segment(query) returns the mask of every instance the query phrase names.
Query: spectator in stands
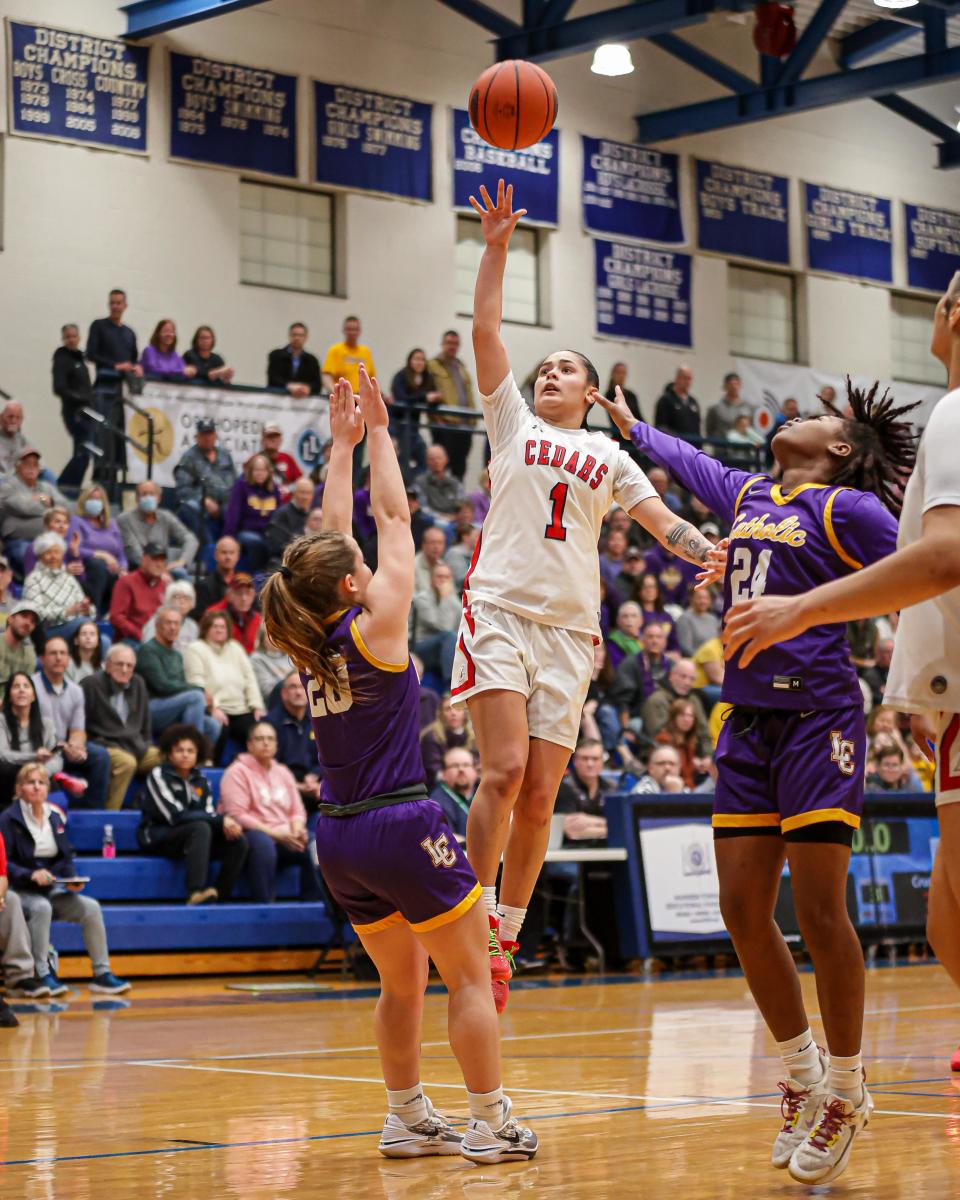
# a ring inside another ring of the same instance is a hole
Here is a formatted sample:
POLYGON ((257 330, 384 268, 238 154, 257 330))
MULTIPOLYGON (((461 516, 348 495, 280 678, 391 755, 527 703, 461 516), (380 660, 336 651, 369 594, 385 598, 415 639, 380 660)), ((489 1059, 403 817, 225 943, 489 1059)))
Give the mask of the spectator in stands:
POLYGON ((85 884, 69 881, 76 878, 77 872, 60 813, 48 803, 49 785, 45 769, 40 762, 29 762, 20 768, 16 778, 14 803, 0 816, 0 832, 6 845, 8 878, 19 896, 29 930, 36 975, 49 987, 52 994, 61 994, 67 990, 52 970, 50 960, 50 926, 53 919, 79 924, 93 970, 90 992, 116 995, 129 990, 130 984, 112 974, 102 912, 96 899, 80 895, 85 884))
POLYGON ((315 490, 315 486, 309 478, 302 477, 297 479, 292 488, 289 501, 277 509, 270 519, 264 531, 264 539, 269 557, 267 564, 268 569, 278 569, 285 547, 293 540, 304 532, 306 521, 312 506, 315 490))
POLYGON ((771 430, 764 441, 769 448, 773 438, 782 426, 789 421, 797 418, 801 415, 798 402, 794 397, 789 397, 784 400, 775 414, 771 430))
POLYGON ((446 554, 444 560, 452 572, 455 591, 459 595, 463 587, 464 580, 471 564, 481 529, 471 522, 459 522, 455 528, 455 540, 446 554))
POLYGON ((602 777, 605 755, 603 744, 599 740, 584 738, 578 742, 571 764, 561 783, 554 812, 564 815, 564 843, 582 848, 604 848, 607 843, 607 821, 605 813, 605 797, 617 790, 615 783, 602 777))
POLYGON ((197 587, 196 605, 191 615, 198 618, 213 605, 224 599, 229 584, 235 574, 240 555, 240 544, 234 537, 224 536, 217 541, 214 551, 214 570, 201 579, 197 587))
POLYGON ((176 381, 193 378, 197 373, 197 368, 186 365, 181 355, 176 352, 177 333, 175 323, 169 319, 161 319, 156 325, 148 345, 144 348, 140 361, 144 374, 150 377, 176 381))
POLYGON ((39 616, 45 637, 59 635, 69 638, 91 613, 92 601, 84 592, 76 577, 64 565, 65 542, 57 533, 47 532, 37 537, 32 545, 37 563, 26 579, 22 598, 32 605, 39 616))
POLYGON ((642 624, 658 624, 667 631, 667 654, 675 654, 679 652, 679 645, 673 619, 667 611, 661 589, 659 577, 651 572, 647 572, 642 575, 635 594, 640 607, 642 624))
POLYGON ((630 600, 620 605, 616 618, 616 627, 610 634, 607 640, 607 652, 612 668, 616 668, 627 656, 639 654, 644 648, 640 637, 643 627, 642 613, 638 604, 630 600))
POLYGON ((224 514, 223 526, 225 535, 235 537, 240 544, 242 553, 253 571, 259 570, 265 563, 267 554, 264 532, 271 518, 280 506, 281 497, 273 478, 273 469, 269 459, 264 454, 254 454, 244 466, 243 473, 233 485, 224 514))
MULTIPOLYGON (((437 389, 442 393, 441 407, 476 410, 472 377, 460 356, 460 335, 454 330, 448 330, 443 335, 440 353, 426 364, 437 389)), ((446 450, 453 475, 462 483, 474 435, 466 429, 433 428, 432 440, 446 450)), ((439 426, 464 425, 469 418, 450 415, 433 414, 431 423, 439 426)))
POLYGON ((102 670, 83 679, 80 685, 84 693, 88 738, 107 748, 110 760, 110 779, 106 808, 113 810, 121 809, 129 785, 137 773, 144 774, 153 768, 159 760, 157 749, 151 743, 151 728, 148 692, 143 679, 135 675, 136 658, 133 649, 125 643, 111 645, 106 653, 102 670))
POLYGON ((820 389, 817 397, 828 411, 837 404, 837 393, 835 388, 831 385, 826 385, 820 389))
POLYGON ((222 385, 229 384, 235 376, 235 369, 225 364, 223 357, 214 352, 216 341, 214 330, 208 325, 200 325, 194 333, 190 347, 182 356, 186 367, 194 369, 194 378, 196 382, 218 383, 222 385))
POLYGON ((221 724, 207 713, 212 697, 199 686, 188 684, 184 672, 183 657, 177 645, 183 617, 177 607, 160 607, 155 616, 155 636, 148 641, 144 641, 137 653, 136 670, 147 686, 151 724, 154 734, 159 734, 172 725, 188 724, 193 726, 214 744, 220 735, 221 724))
POLYGON ((8 560, 0 553, 0 634, 5 628, 9 614, 18 599, 14 594, 12 589, 13 573, 8 560))
MULTIPOLYGON (((189 580, 179 579, 170 582, 166 587, 163 597, 163 606, 175 608, 181 615, 180 630, 175 643, 176 648, 183 654, 189 644, 196 640, 199 635, 197 623, 190 614, 196 603, 196 592, 189 580)), ((144 624, 141 641, 145 642, 154 637, 157 613, 144 624)))
POLYGON ((40 452, 28 445, 21 450, 12 475, 6 477, 0 489, 0 527, 6 554, 15 570, 22 576, 25 552, 33 539, 43 532, 43 517, 52 506, 68 507, 68 503, 54 485, 40 478, 40 452))
POLYGON ((724 674, 724 662, 722 641, 719 634, 701 644, 691 657, 695 670, 694 690, 698 693, 707 709, 717 704, 720 700, 724 674))
POLYGON ((620 734, 620 724, 616 709, 606 701, 615 677, 605 643, 599 640, 594 646, 594 665, 590 684, 581 717, 580 739, 601 740, 608 751, 615 750, 620 734))
POLYGON ((24 415, 22 405, 15 400, 7 400, 0 411, 0 475, 7 476, 12 473, 20 454, 27 444, 22 429, 24 415))
POLYGON ((463 748, 474 754, 476 750, 475 738, 467 709, 462 705, 456 706, 447 692, 443 697, 436 720, 421 732, 421 750, 425 768, 428 788, 432 788, 442 767, 444 753, 451 748, 463 748))
POLYGON ((103 649, 100 631, 96 623, 92 621, 85 621, 69 640, 70 652, 70 662, 67 667, 67 677, 78 684, 86 678, 97 673, 101 668, 103 649))
POLYGON ((421 548, 415 559, 414 592, 426 591, 431 585, 433 570, 443 559, 446 549, 446 538, 443 532, 439 527, 431 526, 424 531, 421 542, 421 548))
POLYGON ((666 724, 655 736, 655 743, 673 746, 677 751, 679 758, 680 774, 687 789, 692 790, 696 787, 698 781, 706 772, 706 761, 710 754, 701 752, 696 726, 696 713, 693 701, 689 698, 676 700, 670 705, 668 718, 666 724))
POLYGON ((184 576, 193 563, 198 547, 198 538, 173 513, 160 507, 161 490, 153 480, 138 483, 136 491, 137 507, 121 514, 117 521, 127 561, 132 569, 139 565, 144 545, 151 543, 164 547, 168 555, 167 571, 175 577, 184 576))
POLYGON ((443 445, 435 444, 428 448, 426 456, 427 470, 416 479, 422 505, 436 518, 447 521, 453 521, 466 498, 462 483, 448 468, 449 460, 447 452, 443 445))
POLYGON ((660 588, 660 597, 664 605, 679 605, 682 609, 686 604, 688 595, 695 585, 699 568, 694 564, 681 560, 657 544, 645 552, 645 560, 646 572, 657 576, 660 588))
POLYGON ((53 391, 60 398, 63 423, 73 442, 73 455, 61 472, 58 481, 60 487, 80 488, 90 459, 85 446, 94 436, 92 420, 83 414, 83 408, 93 408, 95 403, 93 388, 83 352, 80 348, 80 331, 76 324, 69 323, 62 326, 61 333, 62 344, 55 350, 52 361, 53 391))
POLYGON ((218 762, 228 737, 244 746, 252 726, 264 716, 265 706, 247 654, 240 643, 232 638, 231 621, 226 611, 206 612, 199 622, 200 639, 188 648, 183 658, 187 681, 212 696, 211 714, 222 726, 213 760, 218 762))
POLYGON ((281 450, 282 428, 278 422, 267 422, 263 427, 261 434, 261 454, 267 458, 272 468, 272 477, 284 504, 288 501, 290 494, 290 486, 302 477, 303 473, 293 456, 281 450))
MULTIPOLYGON (((639 400, 635 392, 626 386, 628 368, 625 362, 619 361, 614 363, 611 369, 605 394, 606 398, 612 402, 616 400, 616 388, 620 387, 627 405, 638 421, 642 419, 639 400)), ((623 439, 612 421, 608 416, 606 426, 601 425, 597 427, 603 428, 622 443, 623 447, 631 451, 636 450, 628 439, 623 439)), ((596 414, 596 418, 602 418, 599 405, 590 411, 596 414)))
POLYGON ((430 588, 414 594, 410 617, 410 642, 425 668, 446 682, 451 678, 456 645, 456 635, 463 607, 459 595, 455 590, 451 568, 441 560, 432 570, 430 588))
POLYGON ((20 600, 10 609, 3 633, 0 637, 0 687, 5 687, 15 672, 20 671, 32 676, 36 666, 36 655, 32 636, 39 623, 39 615, 30 601, 20 600))
POLYGON ((650 738, 654 738, 666 726, 673 701, 680 699, 688 699, 694 708, 701 755, 709 753, 710 741, 706 715, 699 699, 692 691, 696 676, 696 668, 689 659, 680 659, 672 664, 666 682, 646 699, 641 713, 645 731, 650 738))
POLYGON ((308 708, 307 695, 298 672, 294 670, 287 675, 265 719, 275 730, 277 737, 277 758, 289 768, 295 778, 300 794, 308 813, 315 812, 320 800, 320 777, 318 756, 308 708))
POLYGON ((306 810, 292 773, 276 760, 277 736, 273 726, 264 721, 257 721, 250 730, 246 750, 224 771, 218 811, 235 819, 244 829, 249 846, 247 876, 253 901, 268 904, 276 899, 276 879, 278 868, 288 864, 300 867, 300 900, 319 900, 322 896, 318 870, 310 853, 306 810))
POLYGON ((695 652, 707 641, 720 636, 721 628, 720 620, 713 608, 713 596, 710 590, 706 588, 690 592, 687 609, 681 614, 676 624, 676 635, 680 651, 686 656, 692 658, 695 652))
MULTIPOLYGON (((76 576, 83 586, 86 579, 84 565, 79 553, 80 539, 79 533, 69 534, 70 515, 66 509, 56 506, 47 510, 43 518, 43 533, 53 532, 59 535, 67 544, 64 561, 71 573, 76 576)), ((24 576, 29 575, 36 564, 36 555, 31 544, 24 556, 24 576)))
POLYGON ((477 787, 478 774, 474 757, 465 747, 454 747, 444 752, 442 769, 429 797, 441 807, 449 826, 458 841, 465 842, 469 807, 477 787))
POLYGON ((646 699, 666 682, 671 663, 666 654, 667 630, 660 624, 648 624, 642 631, 643 652, 626 657, 617 669, 608 697, 609 703, 618 711, 622 730, 638 736, 642 730, 641 712, 646 699))
POLYGON ((645 571, 645 560, 643 551, 635 546, 628 546, 623 556, 618 575, 610 580, 611 593, 618 597, 631 598, 636 596, 640 581, 645 571))
POLYGON ((109 317, 94 319, 89 330, 85 357, 97 366, 97 387, 103 387, 105 383, 112 388, 120 375, 142 376, 143 372, 139 362, 136 333, 122 322, 127 306, 127 294, 121 289, 111 289, 108 299, 109 317))
POLYGON ((763 435, 753 428, 751 412, 741 412, 736 416, 733 426, 727 433, 727 441, 732 445, 740 445, 758 448, 766 444, 763 435))
POLYGON ((142 639, 144 625, 160 606, 166 585, 167 553, 164 547, 150 542, 143 546, 139 568, 119 578, 114 588, 109 613, 115 636, 131 643, 139 643, 142 639))
POLYGON ((671 511, 678 514, 682 514, 684 510, 684 503, 680 495, 670 487, 670 478, 668 474, 663 468, 654 466, 649 468, 646 473, 650 482, 659 496, 671 511))
POLYGON ((371 351, 368 346, 360 344, 361 324, 359 318, 351 315, 346 317, 342 325, 343 340, 330 346, 326 352, 323 364, 323 379, 325 387, 330 391, 341 377, 349 381, 355 393, 359 390, 359 365, 363 364, 371 378, 375 377, 376 371, 371 351))
MULTIPOLYGON (((7 998, 42 999, 50 996, 50 987, 40 978, 36 976, 29 931, 25 920, 19 895, 9 887, 5 842, 0 834, 0 955, 2 959, 2 976, 7 998)), ((11 1028, 19 1025, 19 1020, 4 999, 0 1004, 0 1027, 11 1028)))
MULTIPOLYGON (((63 784, 63 757, 58 747, 58 740, 54 721, 42 715, 31 675, 18 671, 13 674, 5 689, 0 710, 0 807, 6 807, 11 799, 18 770, 27 762, 40 762, 48 778, 56 777, 58 784, 63 784)), ((87 790, 85 782, 73 787, 75 781, 69 780, 69 786, 64 788, 74 794, 87 790)))
POLYGON ((415 548, 418 554, 422 547, 423 536, 426 530, 434 526, 435 522, 431 515, 423 511, 420 501, 420 493, 417 484, 412 482, 406 485, 406 491, 411 521, 411 531, 415 548))
POLYGON ((600 570, 602 575, 606 581, 608 587, 615 587, 615 583, 621 572, 623 566, 628 545, 628 538, 626 532, 619 528, 610 528, 605 539, 604 549, 599 558, 600 570))
POLYGON ((248 573, 238 572, 233 577, 227 587, 226 595, 223 600, 211 606, 207 611, 226 611, 231 619, 232 637, 240 643, 248 654, 252 654, 256 647, 258 634, 262 623, 261 614, 255 609, 256 591, 252 577, 248 573))
POLYGON ((112 518, 109 502, 104 488, 96 483, 80 492, 75 513, 71 518, 65 540, 70 544, 74 544, 75 535, 80 535, 76 550, 83 563, 86 589, 99 613, 108 610, 116 580, 129 569, 122 533, 116 521, 112 518))
POLYGON ((288 329, 288 345, 269 352, 267 368, 267 387, 284 389, 297 399, 320 395, 322 387, 321 365, 316 357, 304 349, 308 333, 306 325, 301 322, 294 322, 288 329))
POLYGON ((874 665, 862 671, 862 675, 871 690, 875 704, 882 704, 887 683, 894 645, 894 639, 878 637, 874 648, 874 665))
POLYGON ((272 706, 282 684, 294 668, 288 656, 276 648, 267 635, 265 626, 261 623, 257 636, 256 648, 250 658, 251 665, 260 691, 268 706, 272 706))
POLYGON ((489 467, 485 466, 479 475, 480 490, 469 494, 468 498, 473 510, 473 522, 481 527, 489 511, 491 498, 490 493, 490 478, 489 467))
POLYGON ((706 415, 706 437, 725 441, 735 426, 738 417, 745 413, 752 421, 753 409, 741 396, 741 378, 736 372, 729 372, 724 376, 722 397, 717 403, 709 408, 706 415))
MULTIPOLYGON (((78 684, 66 676, 71 657, 68 642, 62 636, 49 636, 33 677, 41 716, 52 721, 58 745, 62 747, 65 772, 87 783, 87 787, 82 796, 82 806, 97 809, 104 808, 107 800, 110 771, 110 758, 106 749, 87 738, 84 693, 78 684)), ((72 788, 74 807, 81 801, 72 788)))
POLYGON ((676 436, 695 440, 699 439, 701 432, 701 412, 699 403, 690 391, 693 380, 693 373, 689 366, 682 365, 677 368, 673 383, 667 384, 657 402, 655 412, 655 424, 658 429, 676 436))
POLYGON ((222 526, 222 515, 237 477, 237 472, 231 456, 217 444, 218 436, 215 420, 203 418, 196 422, 195 444, 186 451, 174 468, 174 475, 178 505, 177 514, 180 520, 198 536, 205 531, 211 541, 218 536, 222 526))
POLYGON ((635 794, 650 794, 679 793, 684 791, 683 779, 680 774, 680 760, 678 752, 672 745, 657 745, 652 750, 648 760, 646 773, 641 777, 631 791, 635 794))
POLYGON ((166 729, 158 744, 162 761, 149 772, 141 802, 141 820, 137 830, 138 843, 143 851, 184 862, 187 906, 229 900, 247 859, 248 844, 241 825, 231 816, 218 814, 208 780, 197 764, 209 756, 209 746, 192 724, 175 724, 166 729), (211 860, 220 860, 221 866, 216 886, 208 886, 211 860))
POLYGON ((874 748, 875 770, 867 774, 865 783, 866 791, 903 792, 910 790, 908 782, 904 775, 905 759, 903 751, 893 740, 879 741, 874 748))
POLYGON ((396 373, 391 384, 393 402, 390 408, 389 427, 391 435, 400 448, 400 459, 405 477, 411 469, 419 475, 426 467, 426 444, 420 432, 422 410, 411 406, 439 405, 443 399, 443 393, 439 390, 428 369, 425 352, 420 347, 409 351, 404 368, 396 373))

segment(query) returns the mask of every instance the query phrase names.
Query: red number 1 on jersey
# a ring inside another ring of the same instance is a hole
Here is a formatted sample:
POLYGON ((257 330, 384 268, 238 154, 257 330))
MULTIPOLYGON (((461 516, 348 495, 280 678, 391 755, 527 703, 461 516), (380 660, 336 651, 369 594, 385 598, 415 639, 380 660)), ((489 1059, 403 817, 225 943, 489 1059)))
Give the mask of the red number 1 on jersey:
POLYGON ((545 538, 553 540, 565 541, 567 532, 562 522, 568 491, 568 484, 557 482, 548 495, 552 503, 552 516, 551 523, 545 527, 545 538))

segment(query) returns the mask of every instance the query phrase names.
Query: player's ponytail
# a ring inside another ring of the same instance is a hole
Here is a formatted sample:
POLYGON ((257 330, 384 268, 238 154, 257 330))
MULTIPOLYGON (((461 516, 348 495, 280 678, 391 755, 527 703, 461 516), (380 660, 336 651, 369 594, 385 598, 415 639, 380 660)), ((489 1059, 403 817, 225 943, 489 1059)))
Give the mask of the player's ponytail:
POLYGON ((326 530, 297 537, 286 549, 281 568, 268 577, 261 594, 261 605, 267 634, 275 646, 287 654, 296 667, 337 690, 340 686, 337 664, 328 648, 327 630, 323 622, 343 605, 336 586, 356 567, 356 551, 353 543, 338 531, 326 530))
POLYGON ((879 382, 875 382, 868 392, 854 387, 848 376, 846 383, 851 417, 847 417, 832 403, 824 402, 827 409, 834 415, 844 420, 844 433, 851 446, 851 453, 843 459, 831 482, 875 494, 890 512, 899 517, 902 504, 903 490, 915 464, 918 438, 911 422, 899 419, 918 407, 919 402, 894 408, 894 397, 886 390, 878 400, 879 382))

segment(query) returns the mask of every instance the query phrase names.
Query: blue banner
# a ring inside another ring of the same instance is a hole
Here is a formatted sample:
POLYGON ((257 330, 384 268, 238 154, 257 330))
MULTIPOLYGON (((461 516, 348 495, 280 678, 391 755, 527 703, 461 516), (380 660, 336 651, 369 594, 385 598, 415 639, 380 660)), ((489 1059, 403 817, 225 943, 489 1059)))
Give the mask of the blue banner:
POLYGON ((479 196, 480 185, 484 184, 491 196, 495 196, 499 178, 514 186, 514 207, 527 209, 526 222, 555 225, 558 221, 559 153, 559 133, 555 128, 540 142, 528 148, 517 150, 501 150, 485 142, 473 129, 466 110, 453 109, 454 158, 454 208, 470 210, 469 199, 471 194, 479 196))
POLYGON ((720 254, 743 257, 776 264, 790 265, 788 178, 696 159, 698 249, 720 254))
POLYGON ((909 286, 941 293, 945 291, 955 271, 960 269, 960 213, 904 203, 907 250, 907 276, 909 286))
POLYGON ((170 99, 171 157, 198 162, 297 178, 296 77, 260 69, 170 52, 170 99))
POLYGON ((584 226, 592 232, 669 243, 681 243, 685 240, 679 194, 679 156, 631 144, 582 136, 583 162, 582 197, 584 226))
POLYGON ((692 346, 691 283, 691 256, 677 252, 595 239, 596 290, 595 294, 597 334, 613 337, 656 342, 687 348, 692 346))
POLYGON ((10 90, 8 125, 10 133, 34 137, 43 137, 134 153, 146 153, 148 61, 149 49, 108 38, 72 32, 51 27, 8 20, 8 75, 10 90))
POLYGON ((314 82, 315 127, 315 181, 353 190, 366 191, 426 202, 432 201, 431 145, 432 105, 399 97, 361 90, 349 86, 314 82))
POLYGON ((884 283, 893 282, 891 208, 891 200, 826 186, 804 183, 804 221, 806 236, 808 266, 810 270, 827 272, 884 283))

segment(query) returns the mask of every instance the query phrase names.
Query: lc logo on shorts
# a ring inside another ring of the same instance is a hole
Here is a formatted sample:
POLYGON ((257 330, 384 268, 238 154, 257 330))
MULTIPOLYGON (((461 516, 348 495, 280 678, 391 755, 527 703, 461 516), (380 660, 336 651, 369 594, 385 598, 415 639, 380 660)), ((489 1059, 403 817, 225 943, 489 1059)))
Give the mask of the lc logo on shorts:
POLYGON ((420 842, 421 847, 428 853, 435 868, 443 867, 448 868, 453 867, 457 861, 456 853, 450 848, 446 834, 442 834, 436 838, 427 837, 420 842))

